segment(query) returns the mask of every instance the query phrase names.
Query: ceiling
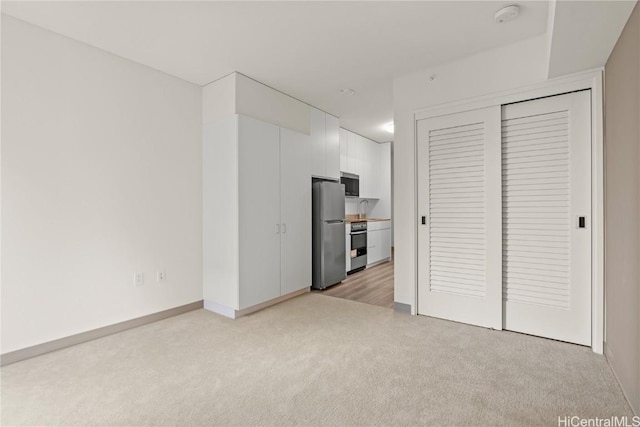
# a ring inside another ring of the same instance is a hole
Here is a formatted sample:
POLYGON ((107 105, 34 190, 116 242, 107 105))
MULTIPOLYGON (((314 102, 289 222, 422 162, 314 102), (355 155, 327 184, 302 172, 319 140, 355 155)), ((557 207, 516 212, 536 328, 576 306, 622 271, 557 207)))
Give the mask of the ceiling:
POLYGON ((451 61, 472 54, 545 33, 547 25, 548 1, 519 1, 521 12, 519 19, 503 24, 495 24, 493 17, 497 10, 510 3, 499 1, 330 1, 258 2, 178 1, 69 1, 21 2, 3 1, 2 8, 4 13, 199 85, 204 85, 235 70, 339 117, 342 126, 380 142, 393 139, 381 126, 392 120, 392 81, 395 77, 451 61), (356 94, 347 97, 339 92, 343 88, 353 88, 356 94))
POLYGON ((599 67, 605 64, 634 8, 637 1, 567 1, 557 2, 553 11, 553 23, 550 30, 552 43, 549 47, 549 64, 548 77, 550 78, 599 67))

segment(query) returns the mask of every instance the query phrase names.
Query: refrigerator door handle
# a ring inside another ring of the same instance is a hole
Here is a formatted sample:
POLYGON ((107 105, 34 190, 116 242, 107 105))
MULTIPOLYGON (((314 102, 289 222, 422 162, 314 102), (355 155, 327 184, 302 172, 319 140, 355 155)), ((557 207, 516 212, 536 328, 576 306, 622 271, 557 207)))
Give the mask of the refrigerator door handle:
POLYGON ((286 223, 282 223, 282 234, 285 234, 286 232, 286 223))
POLYGON ((344 223, 344 220, 330 220, 326 221, 328 224, 343 223, 344 223))
POLYGON ((280 234, 280 224, 278 224, 280 223, 276 224, 276 234, 280 234))

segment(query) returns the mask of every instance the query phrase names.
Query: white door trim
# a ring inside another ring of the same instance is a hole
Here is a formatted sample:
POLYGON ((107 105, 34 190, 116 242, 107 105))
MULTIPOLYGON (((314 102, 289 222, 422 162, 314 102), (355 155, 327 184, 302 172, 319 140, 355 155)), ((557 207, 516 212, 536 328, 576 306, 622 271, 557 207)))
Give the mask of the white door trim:
MULTIPOLYGON (((604 196, 603 101, 603 68, 574 74, 533 85, 460 101, 453 102, 423 109, 414 110, 414 136, 413 145, 414 153, 417 154, 417 126, 419 120, 449 114, 523 101, 585 89, 591 89, 592 159, 591 163, 592 173, 592 274, 592 351, 603 355, 604 345, 604 196)), ((417 192, 417 155, 414 155, 415 167, 414 179, 416 192, 413 216, 416 225, 419 218, 417 192)), ((418 293, 418 274, 416 261, 415 266, 415 284, 412 314, 416 314, 418 293)), ((417 233, 414 239, 414 253, 418 253, 417 233)))

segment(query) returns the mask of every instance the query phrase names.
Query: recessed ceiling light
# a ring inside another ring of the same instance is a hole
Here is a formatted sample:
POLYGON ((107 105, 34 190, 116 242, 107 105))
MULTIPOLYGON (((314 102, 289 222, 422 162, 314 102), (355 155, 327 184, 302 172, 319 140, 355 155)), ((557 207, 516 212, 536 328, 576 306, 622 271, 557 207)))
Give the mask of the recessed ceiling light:
POLYGON ((503 23, 515 19, 519 14, 520 7, 516 5, 511 5, 503 8, 497 11, 494 17, 496 23, 503 23))
POLYGON ((355 90, 354 90, 350 88, 346 88, 344 89, 340 89, 341 94, 344 95, 348 96, 352 96, 355 94, 355 90))
POLYGON ((386 124, 383 127, 386 131, 390 133, 394 133, 394 122, 390 122, 386 124))

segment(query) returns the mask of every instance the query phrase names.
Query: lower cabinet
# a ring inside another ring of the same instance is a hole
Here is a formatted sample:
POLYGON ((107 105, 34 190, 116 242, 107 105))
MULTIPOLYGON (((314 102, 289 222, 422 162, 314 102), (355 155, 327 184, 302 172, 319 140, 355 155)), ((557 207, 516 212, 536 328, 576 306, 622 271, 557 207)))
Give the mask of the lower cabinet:
POLYGON ((203 131, 203 288, 205 308, 229 317, 236 317, 296 292, 307 290, 311 284, 311 145, 307 135, 243 116, 234 115, 215 123, 205 124, 203 131))
POLYGON ((350 228, 350 224, 346 224, 345 231, 345 263, 346 273, 348 273, 351 269, 351 241, 350 228))
POLYGON ((391 258, 391 230, 390 221, 373 221, 368 223, 367 238, 367 264, 369 265, 391 258))

